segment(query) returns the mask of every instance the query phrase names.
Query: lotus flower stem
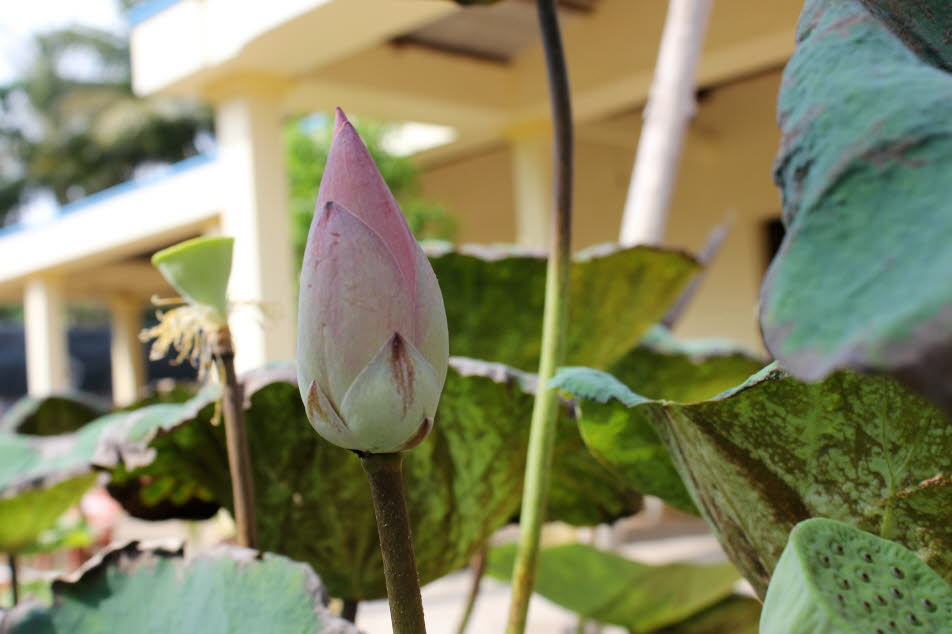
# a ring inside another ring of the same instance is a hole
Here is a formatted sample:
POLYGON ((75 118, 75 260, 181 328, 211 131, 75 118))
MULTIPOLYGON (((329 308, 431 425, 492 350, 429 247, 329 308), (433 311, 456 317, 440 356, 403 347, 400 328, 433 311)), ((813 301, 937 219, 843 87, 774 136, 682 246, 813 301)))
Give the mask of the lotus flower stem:
POLYGON ((384 572, 394 634, 425 634, 425 624, 420 589, 412 543, 410 525, 402 477, 403 453, 377 454, 360 453, 362 464, 369 480, 383 559, 384 572))
POLYGON ((520 521, 520 536, 513 575, 513 586, 507 634, 520 634, 525 631, 529 600, 534 586, 542 524, 546 505, 558 409, 558 394, 546 387, 563 357, 570 267, 573 142, 570 96, 565 58, 560 34, 555 0, 537 0, 538 14, 548 74, 554 136, 554 195, 553 226, 549 251, 538 384, 532 417, 520 521))
POLYGON ((352 599, 344 599, 340 617, 352 623, 355 623, 359 605, 359 601, 352 599))
POLYGON ((477 599, 480 591, 481 582, 486 570, 488 551, 488 544, 486 544, 473 556, 470 563, 471 583, 463 613, 457 628, 457 634, 465 634, 477 599))
POLYGON ((234 516, 236 524, 238 545, 247 548, 256 548, 256 537, 254 507, 254 490, 249 449, 244 420, 244 403, 243 386, 237 379, 234 367, 234 352, 229 328, 224 326, 211 336, 212 356, 219 365, 223 390, 222 409, 225 427, 227 451, 232 485, 234 516))
POLYGON ((12 606, 16 607, 19 601, 19 593, 17 573, 17 558, 15 554, 9 552, 8 557, 8 565, 10 573, 10 584, 11 590, 12 606))

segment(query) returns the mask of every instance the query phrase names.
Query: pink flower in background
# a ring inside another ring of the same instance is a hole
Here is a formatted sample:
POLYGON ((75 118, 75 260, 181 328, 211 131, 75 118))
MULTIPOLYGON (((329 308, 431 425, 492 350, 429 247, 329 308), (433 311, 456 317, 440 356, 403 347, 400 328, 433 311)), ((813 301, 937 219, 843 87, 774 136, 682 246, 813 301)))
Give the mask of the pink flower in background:
POLYGON ((109 494, 105 488, 93 488, 81 497, 80 508, 83 515, 97 539, 104 536, 107 542, 109 535, 123 514, 121 506, 109 494))
POLYGON ((441 293, 434 272, 358 134, 338 108, 332 142, 305 251, 300 286, 297 352, 298 382, 311 424, 324 438, 339 446, 369 453, 392 453, 412 448, 425 437, 432 425, 446 375, 448 354, 447 322, 441 293))

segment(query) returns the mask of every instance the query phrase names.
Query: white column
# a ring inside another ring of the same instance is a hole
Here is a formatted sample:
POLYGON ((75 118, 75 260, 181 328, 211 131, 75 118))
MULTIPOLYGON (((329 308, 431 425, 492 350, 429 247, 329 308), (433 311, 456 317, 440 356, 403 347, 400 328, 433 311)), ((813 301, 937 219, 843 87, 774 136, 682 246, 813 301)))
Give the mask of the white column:
POLYGON ((128 295, 113 295, 109 301, 111 327, 110 348, 112 394, 114 405, 125 406, 133 403, 140 397, 145 381, 145 363, 139 334, 142 328, 142 319, 143 305, 139 299, 128 295))
POLYGON ((233 313, 230 322, 236 350, 236 365, 239 373, 271 361, 294 358, 296 300, 293 273, 281 126, 282 118, 278 100, 272 97, 252 95, 228 98, 219 105, 215 117, 220 160, 228 172, 222 185, 227 189, 227 201, 222 216, 222 233, 235 238, 234 256, 229 292, 231 301, 260 303, 264 310, 264 315, 252 308, 239 306, 233 313))
POLYGON ((523 246, 546 249, 548 245, 551 222, 552 188, 552 168, 551 143, 547 130, 531 130, 509 135, 512 160, 513 199, 516 223, 516 242, 523 246))
POLYGON ((685 134, 696 109, 695 96, 695 75, 713 0, 670 0, 649 99, 644 111, 644 120, 624 210, 619 242, 626 245, 661 243, 666 229, 668 210, 673 192, 685 134))
POLYGON ((69 376, 67 338, 65 319, 65 305, 62 281, 55 277, 38 277, 27 280, 24 291, 24 319, 26 351, 28 393, 34 396, 43 396, 69 389, 69 376))

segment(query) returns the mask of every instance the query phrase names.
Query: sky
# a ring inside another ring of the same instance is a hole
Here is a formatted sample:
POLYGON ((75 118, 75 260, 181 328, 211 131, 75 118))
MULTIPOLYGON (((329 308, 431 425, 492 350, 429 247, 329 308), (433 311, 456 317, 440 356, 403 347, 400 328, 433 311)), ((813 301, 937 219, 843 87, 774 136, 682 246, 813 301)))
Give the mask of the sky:
POLYGON ((121 32, 126 29, 125 21, 119 11, 117 0, 3 0, 3 9, 0 13, 0 84, 10 81, 29 60, 30 51, 28 43, 31 33, 74 24, 82 24, 121 32))

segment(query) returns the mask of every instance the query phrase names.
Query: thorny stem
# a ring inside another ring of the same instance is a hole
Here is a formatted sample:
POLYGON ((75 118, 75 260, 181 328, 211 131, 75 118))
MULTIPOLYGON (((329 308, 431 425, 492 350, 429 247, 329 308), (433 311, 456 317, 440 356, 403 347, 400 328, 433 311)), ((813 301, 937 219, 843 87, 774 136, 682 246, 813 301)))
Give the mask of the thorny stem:
POLYGON ((471 583, 463 613, 457 628, 457 634, 465 634, 470 619, 480 590, 481 582, 485 572, 487 562, 488 548, 488 544, 479 550, 471 559, 470 566, 471 583))
POLYGON ((546 387, 563 357, 571 245, 571 216, 573 145, 571 106, 565 58, 560 35, 555 0, 536 0, 548 74, 554 136, 554 197, 553 224, 549 251, 541 353, 537 389, 532 417, 520 521, 520 536, 513 576, 513 586, 507 634, 521 634, 525 630, 529 601, 535 581, 541 529, 546 505, 558 407, 557 392, 546 387))
POLYGON ((8 557, 8 563, 10 574, 10 580, 12 603, 13 607, 17 606, 19 599, 19 592, 17 570, 17 558, 15 554, 9 552, 8 557))
POLYGON ((369 479, 383 560, 384 572, 394 634, 425 634, 425 624, 419 583, 413 550, 410 525, 402 479, 402 454, 372 454, 360 453, 361 463, 369 479))
POLYGON ((224 326, 211 336, 212 356, 220 368, 223 391, 222 406, 233 498, 234 514, 237 530, 237 545, 248 548, 256 548, 254 489, 249 449, 244 418, 243 397, 243 386, 237 379, 234 367, 234 352, 229 328, 224 326))

